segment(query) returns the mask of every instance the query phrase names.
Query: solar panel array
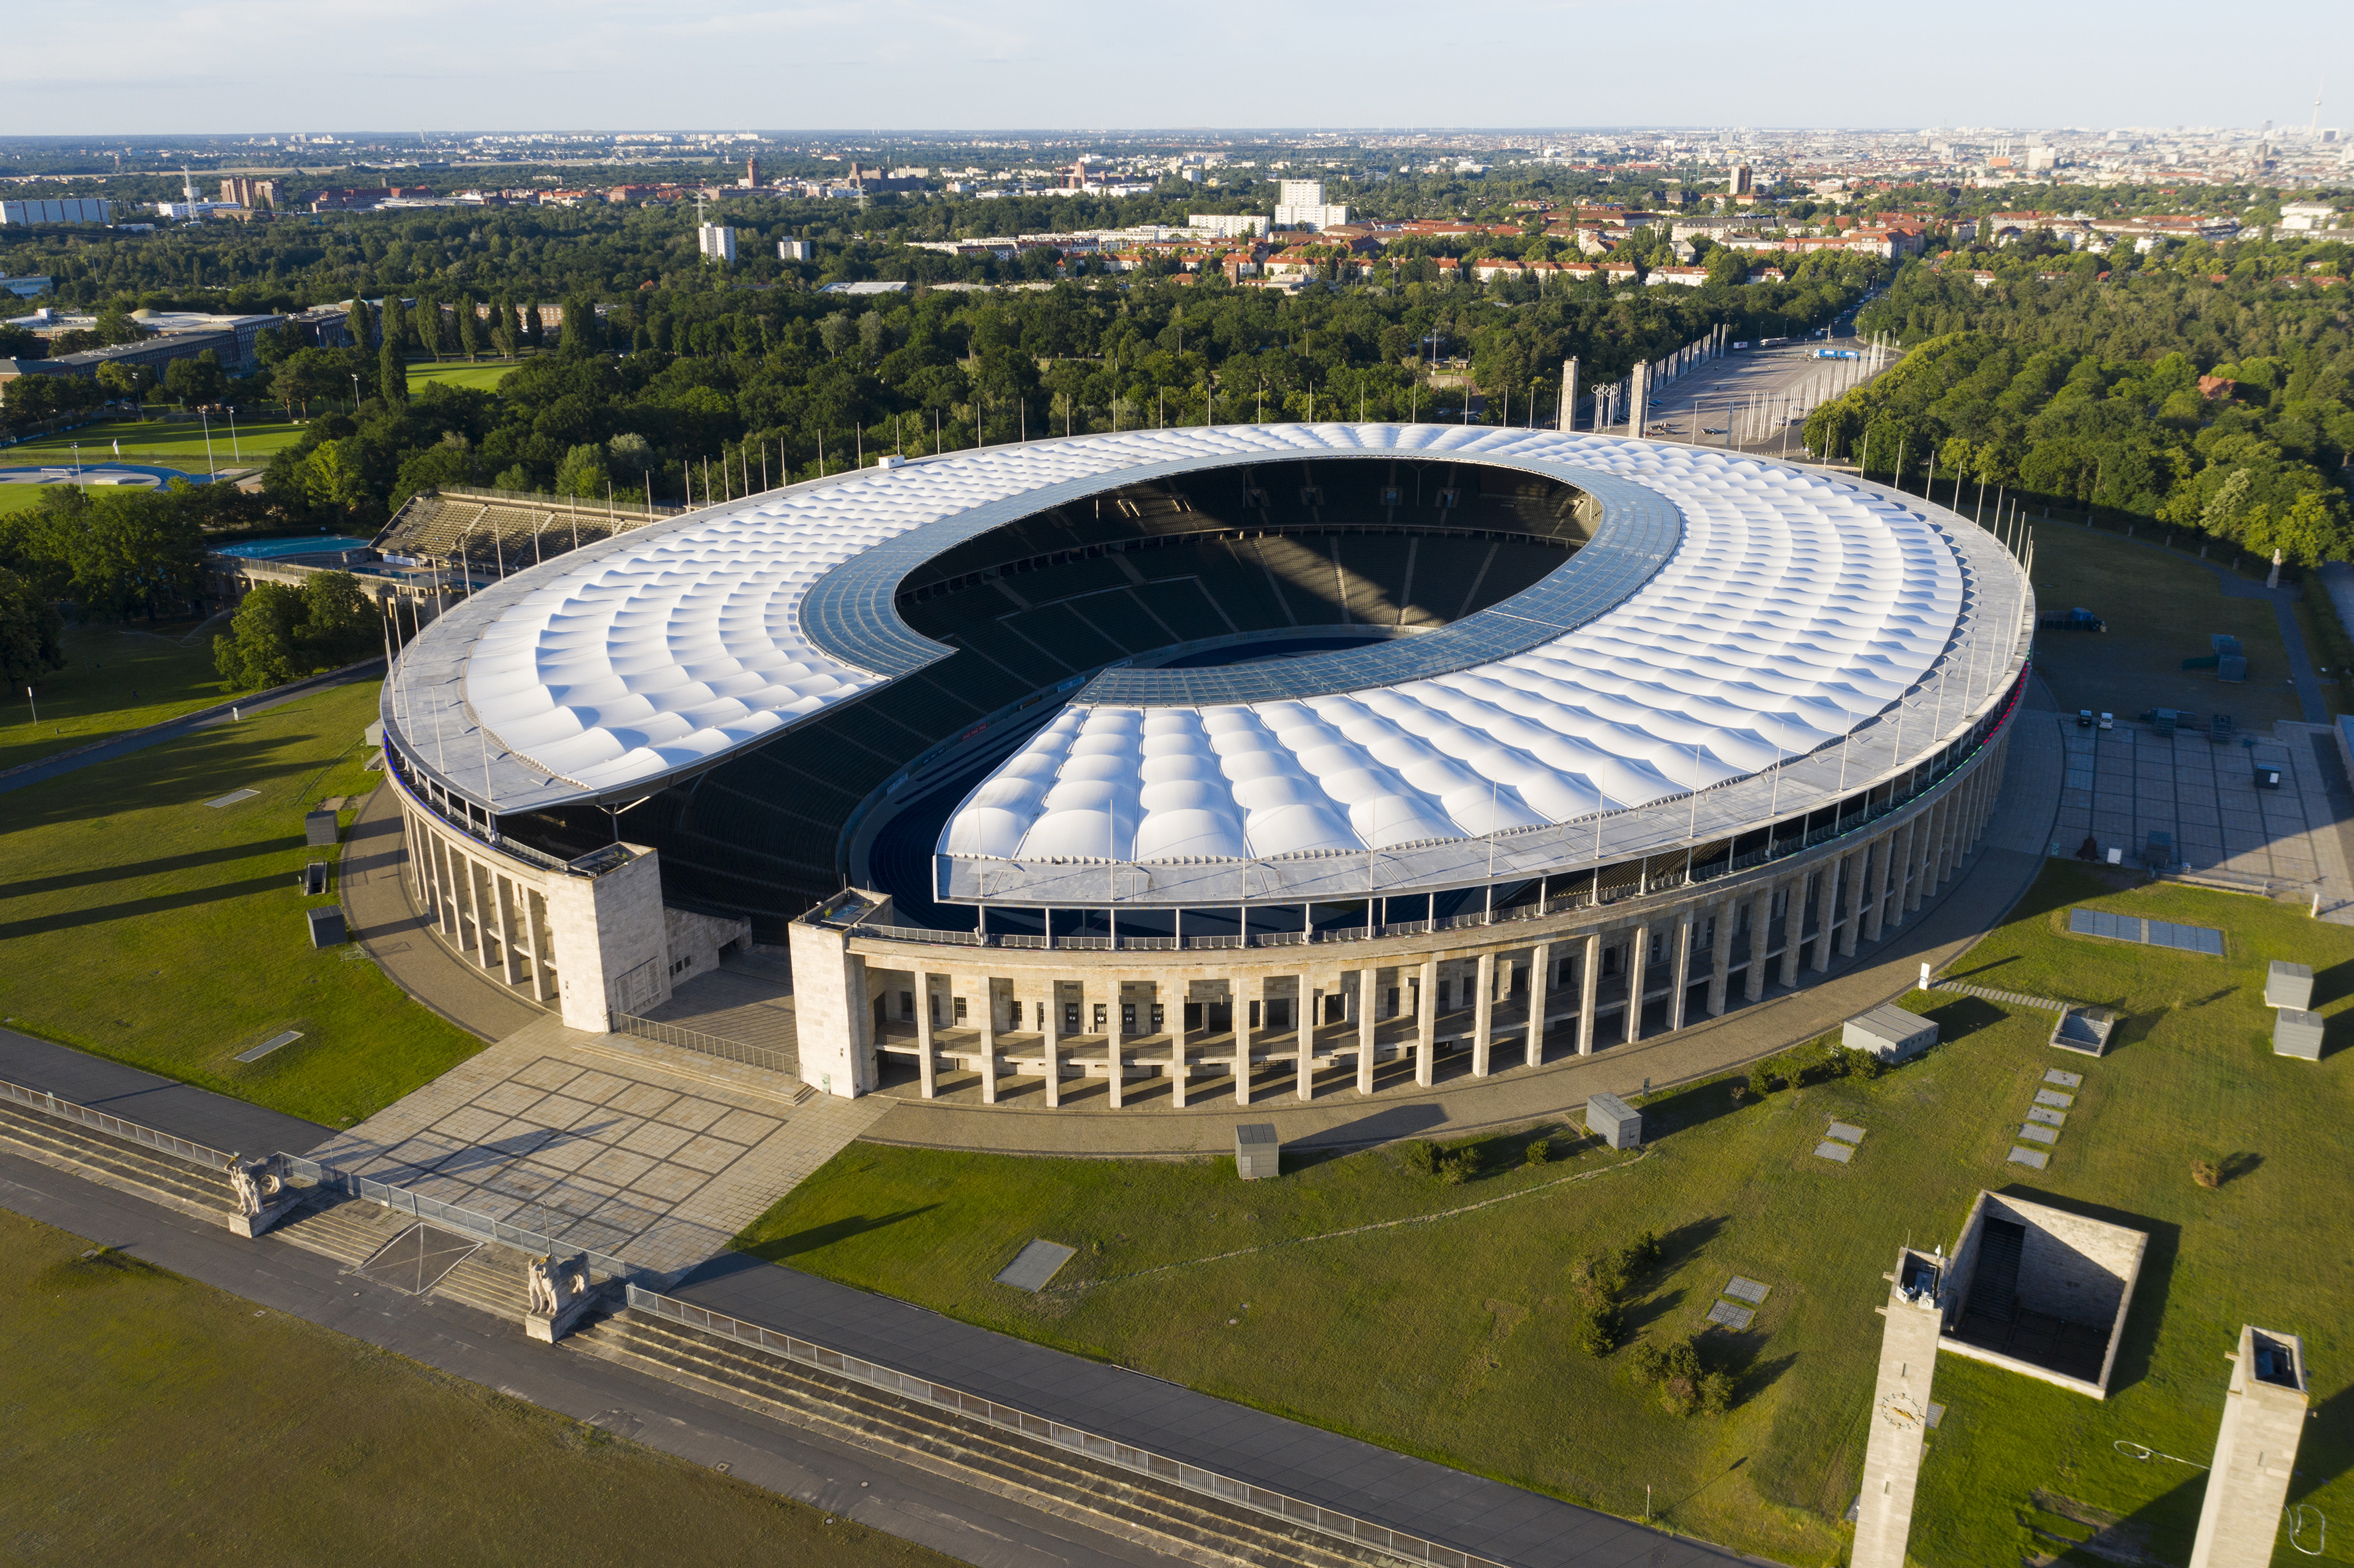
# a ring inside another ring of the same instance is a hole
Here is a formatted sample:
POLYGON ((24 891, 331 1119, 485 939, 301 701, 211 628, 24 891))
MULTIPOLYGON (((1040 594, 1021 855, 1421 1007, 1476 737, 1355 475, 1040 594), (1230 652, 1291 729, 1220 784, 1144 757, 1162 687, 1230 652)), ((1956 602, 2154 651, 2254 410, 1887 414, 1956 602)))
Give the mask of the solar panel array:
POLYGON ((2224 951, 2222 933, 2217 929, 2153 920, 2087 908, 2073 908, 2070 911, 2069 928, 2072 933, 2220 957, 2224 951))

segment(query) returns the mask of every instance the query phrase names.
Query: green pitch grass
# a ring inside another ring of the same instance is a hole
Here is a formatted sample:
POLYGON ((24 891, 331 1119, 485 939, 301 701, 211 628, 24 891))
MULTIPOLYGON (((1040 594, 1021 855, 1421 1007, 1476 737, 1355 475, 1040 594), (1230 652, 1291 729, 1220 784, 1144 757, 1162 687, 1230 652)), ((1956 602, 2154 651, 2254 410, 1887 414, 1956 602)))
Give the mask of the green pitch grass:
MULTIPOLYGON (((225 418, 211 421, 209 454, 206 429, 196 418, 175 416, 146 420, 116 420, 88 426, 0 450, 0 467, 50 464, 75 461, 78 442, 80 461, 88 464, 119 461, 172 468, 192 473, 264 466, 272 454, 301 440, 307 428, 302 423, 258 418, 250 424, 240 418, 233 429, 225 418)), ((20 487, 0 485, 0 492, 20 487)))
POLYGON ((461 360, 437 363, 411 361, 408 368, 408 380, 412 395, 435 383, 461 387, 493 390, 519 367, 515 362, 468 364, 461 360))

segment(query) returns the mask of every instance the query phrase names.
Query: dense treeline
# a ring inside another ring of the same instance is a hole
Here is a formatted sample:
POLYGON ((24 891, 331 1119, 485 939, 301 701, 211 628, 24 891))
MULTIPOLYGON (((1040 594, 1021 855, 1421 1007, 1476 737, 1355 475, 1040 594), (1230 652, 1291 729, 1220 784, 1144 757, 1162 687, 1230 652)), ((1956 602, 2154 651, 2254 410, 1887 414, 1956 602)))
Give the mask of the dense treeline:
POLYGON ((2001 487, 2041 504, 2089 505, 2105 515, 2202 534, 2261 556, 2277 549, 2301 566, 2354 555, 2354 524, 2346 488, 2354 440, 2354 350, 2342 292, 2277 283, 2285 258, 2277 246, 2200 252, 2108 277, 2090 256, 2066 266, 2009 263, 1985 287, 1961 269, 1913 265, 1859 316, 1862 330, 1889 332, 1913 350, 1892 372, 1816 411, 1806 426, 1811 450, 1865 461, 1870 472, 1917 484, 1934 469, 1940 483, 2001 487))
POLYGON ((390 310, 369 326, 371 351, 304 349, 281 359, 268 386, 345 404, 314 415, 304 440, 272 461, 265 487, 292 520, 366 524, 422 489, 473 483, 630 502, 677 502, 813 476, 891 450, 914 455, 1052 434, 1260 419, 1451 418, 1545 424, 1556 418, 1561 362, 1575 354, 1590 386, 1729 323, 1736 334, 1803 329, 1853 303, 1873 278, 1862 259, 1819 257, 1785 284, 1637 291, 1593 282, 1543 296, 1440 283, 1284 295, 1212 281, 1119 288, 1066 282, 1040 292, 976 293, 927 291, 867 299, 752 291, 639 293, 599 321, 585 299, 568 301, 555 350, 531 357, 493 393, 433 385, 411 399, 395 366, 431 312, 390 310), (1454 362, 1440 388, 1429 384, 1434 354, 1454 362), (1484 410, 1467 416, 1463 379, 1484 396, 1484 410), (367 395, 349 402, 352 376, 367 395))

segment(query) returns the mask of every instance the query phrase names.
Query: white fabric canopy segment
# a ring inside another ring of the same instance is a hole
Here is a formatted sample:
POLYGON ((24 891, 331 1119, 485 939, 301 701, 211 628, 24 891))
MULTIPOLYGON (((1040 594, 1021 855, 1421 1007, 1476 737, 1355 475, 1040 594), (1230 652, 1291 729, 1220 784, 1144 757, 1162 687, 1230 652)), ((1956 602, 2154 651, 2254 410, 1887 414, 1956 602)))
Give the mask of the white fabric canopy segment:
POLYGON ((1832 745, 1895 700, 1933 667, 1964 612, 1966 580, 1953 545, 1920 514, 1803 471, 1688 448, 1555 438, 1573 461, 1656 488, 1683 512, 1686 540, 1664 567, 1625 602, 1578 630, 1520 655, 1430 680, 1305 700, 1184 708, 1073 705, 1000 768, 948 821, 938 851, 957 856, 1171 863, 1384 849, 1565 821, 1688 794, 1832 745))

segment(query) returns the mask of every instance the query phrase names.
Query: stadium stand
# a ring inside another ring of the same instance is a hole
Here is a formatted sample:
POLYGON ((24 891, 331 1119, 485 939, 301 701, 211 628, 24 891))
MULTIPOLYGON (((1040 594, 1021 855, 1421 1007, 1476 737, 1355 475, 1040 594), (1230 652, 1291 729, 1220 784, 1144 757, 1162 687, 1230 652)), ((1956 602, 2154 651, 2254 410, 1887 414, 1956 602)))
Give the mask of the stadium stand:
POLYGON ((412 496, 371 543, 379 555, 415 561, 460 566, 494 577, 521 568, 677 513, 679 508, 656 506, 620 512, 602 503, 564 497, 452 488, 412 496))
MULTIPOLYGON (((528 819, 533 841, 581 853, 634 832, 660 838, 671 902, 755 913, 756 934, 775 941, 783 923, 843 886, 842 853, 856 810, 929 750, 981 732, 1008 745, 1056 711, 1055 690, 1111 662, 1212 638, 1351 624, 1437 627, 1504 599, 1555 569, 1591 533, 1583 493, 1547 480, 1452 464, 1343 461, 1281 464, 1126 488, 1001 526, 935 558, 902 583, 896 606, 910 628, 958 652, 918 674, 826 711, 773 741, 662 790, 612 821, 603 810, 572 808, 528 819)), ((482 562, 532 549, 530 529, 568 531, 577 514, 585 542, 605 514, 550 498, 492 498, 455 493, 413 501, 387 530, 482 562)), ((928 855, 928 846, 891 840, 892 856, 928 855)))

